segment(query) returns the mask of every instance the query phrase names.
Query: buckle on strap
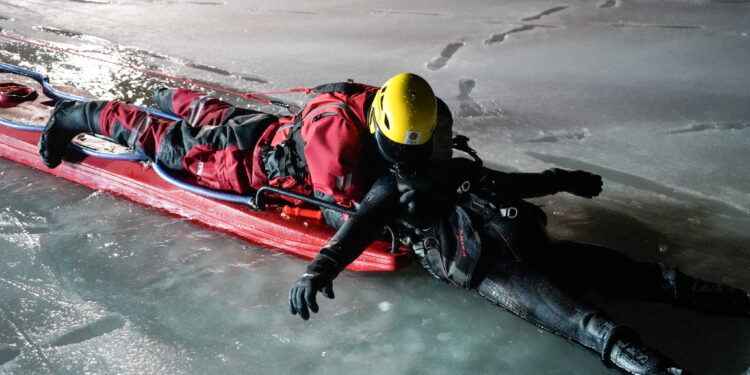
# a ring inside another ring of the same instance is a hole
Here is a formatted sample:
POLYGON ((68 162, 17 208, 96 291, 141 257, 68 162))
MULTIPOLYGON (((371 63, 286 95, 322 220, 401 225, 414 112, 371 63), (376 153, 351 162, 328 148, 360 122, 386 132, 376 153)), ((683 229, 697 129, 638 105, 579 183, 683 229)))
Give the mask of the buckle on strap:
POLYGON ((518 209, 515 207, 504 207, 499 209, 500 216, 503 217, 512 219, 517 217, 518 215, 518 209))

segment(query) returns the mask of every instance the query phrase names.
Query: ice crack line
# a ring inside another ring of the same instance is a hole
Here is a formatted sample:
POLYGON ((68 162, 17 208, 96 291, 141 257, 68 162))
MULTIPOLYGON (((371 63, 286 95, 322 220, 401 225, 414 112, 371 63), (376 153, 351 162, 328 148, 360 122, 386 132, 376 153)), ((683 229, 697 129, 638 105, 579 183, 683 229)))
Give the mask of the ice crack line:
POLYGON ((522 21, 531 21, 538 20, 543 17, 551 14, 559 12, 568 8, 568 6, 557 6, 544 11, 536 15, 528 17, 522 19, 522 21))
POLYGON ((79 343, 85 341, 99 337, 121 328, 125 326, 125 319, 120 315, 115 313, 101 318, 93 322, 79 326, 73 328, 63 334, 51 337, 45 339, 41 346, 57 347, 79 343))

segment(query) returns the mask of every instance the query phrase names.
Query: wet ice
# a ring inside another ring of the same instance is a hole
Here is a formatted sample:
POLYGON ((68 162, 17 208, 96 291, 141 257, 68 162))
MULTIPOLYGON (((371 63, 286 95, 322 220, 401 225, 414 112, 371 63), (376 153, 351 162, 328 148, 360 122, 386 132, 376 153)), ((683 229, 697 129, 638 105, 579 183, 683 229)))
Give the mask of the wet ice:
MULTIPOLYGON (((456 114, 456 130, 469 136, 489 164, 504 170, 538 171, 552 167, 588 169, 605 177, 603 197, 588 201, 565 195, 538 200, 550 215, 551 229, 558 236, 601 243, 636 257, 673 262, 695 275, 750 289, 747 227, 750 219, 748 79, 748 3, 740 1, 692 2, 603 1, 529 2, 438 1, 419 3, 342 4, 336 1, 263 3, 259 2, 6 0, 0 4, 0 28, 7 34, 47 42, 79 52, 243 92, 310 86, 350 78, 376 85, 397 72, 411 71, 424 75, 456 114)), ((285 298, 289 286, 303 270, 306 262, 275 253, 3 160, 0 167, 0 372, 19 374, 68 373, 268 373, 611 374, 595 356, 495 308, 478 296, 442 285, 414 266, 393 274, 344 274, 335 282, 336 300, 321 302, 321 312, 308 324, 288 314, 285 298)), ((642 333, 645 340, 700 373, 741 374, 750 366, 750 323, 657 306, 597 298, 607 312, 642 333)), ((87 60, 2 41, 0 59, 46 73, 55 82, 74 85, 108 99, 119 98, 148 104, 151 91, 166 80, 87 60)), ((305 97, 283 98, 300 104, 305 97)))

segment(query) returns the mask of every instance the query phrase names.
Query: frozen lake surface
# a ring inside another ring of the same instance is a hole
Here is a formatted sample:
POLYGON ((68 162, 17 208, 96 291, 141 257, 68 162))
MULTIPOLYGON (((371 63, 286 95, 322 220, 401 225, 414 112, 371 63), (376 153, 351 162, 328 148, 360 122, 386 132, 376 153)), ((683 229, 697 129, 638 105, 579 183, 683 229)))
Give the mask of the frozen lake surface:
MULTIPOLYGON (((550 229, 557 237, 600 243, 639 258, 669 262, 694 275, 750 290, 750 2, 744 0, 686 1, 462 1, 364 2, 319 1, 1 0, 0 32, 72 51, 244 92, 306 87, 349 78, 376 85, 402 70, 422 74, 455 112, 455 131, 468 135, 489 164, 506 171, 539 171, 553 167, 588 170, 605 177, 603 196, 591 201, 564 194, 537 200, 550 216, 550 229)), ((283 374, 614 374, 594 355, 500 310, 477 295, 442 284, 415 266, 389 274, 344 273, 335 281, 336 300, 322 302, 322 311, 307 323, 289 314, 285 296, 307 262, 235 239, 0 158, 0 374, 183 374, 228 373, 283 374)), ((645 341, 700 374, 750 374, 750 320, 708 316, 664 306, 591 297, 617 320, 640 331, 645 341)), ((49 76, 53 83, 73 85, 107 99, 123 99, 148 105, 153 87, 180 84, 84 58, 0 39, 0 61, 21 65, 49 76)))

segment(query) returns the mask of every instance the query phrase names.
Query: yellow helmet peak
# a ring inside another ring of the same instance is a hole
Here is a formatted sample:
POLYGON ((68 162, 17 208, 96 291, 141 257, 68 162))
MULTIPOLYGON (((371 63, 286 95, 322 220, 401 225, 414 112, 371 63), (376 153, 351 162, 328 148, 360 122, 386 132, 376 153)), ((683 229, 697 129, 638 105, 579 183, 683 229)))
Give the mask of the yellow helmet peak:
POLYGON ((370 132, 374 134, 381 152, 390 162, 402 162, 417 161, 409 159, 427 159, 432 149, 432 138, 437 122, 437 100, 430 85, 420 76, 410 73, 401 73, 389 79, 376 93, 371 106, 368 122, 370 132))

